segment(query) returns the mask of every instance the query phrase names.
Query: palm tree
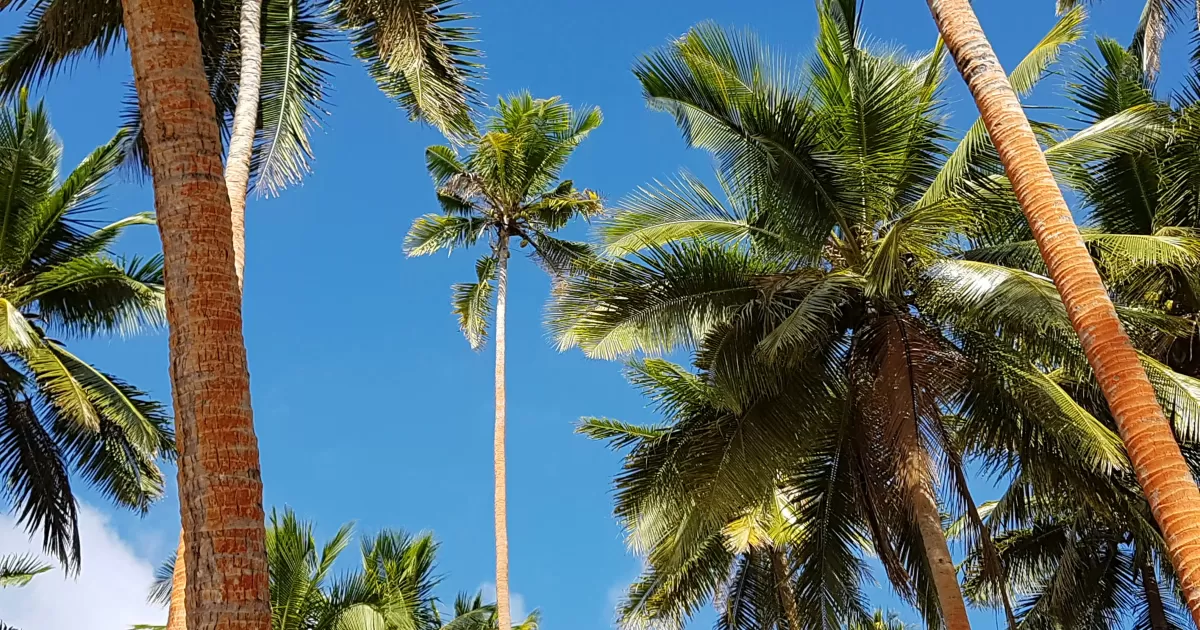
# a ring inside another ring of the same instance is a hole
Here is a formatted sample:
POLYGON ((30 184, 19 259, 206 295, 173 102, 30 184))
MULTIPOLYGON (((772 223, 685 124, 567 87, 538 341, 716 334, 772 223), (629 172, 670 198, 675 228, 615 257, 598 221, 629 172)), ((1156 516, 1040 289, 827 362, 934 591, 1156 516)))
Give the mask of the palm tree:
POLYGON ((557 239, 550 235, 577 217, 589 218, 602 212, 601 201, 595 192, 576 190, 571 180, 559 180, 559 175, 574 149, 602 120, 598 107, 577 113, 558 99, 534 99, 525 93, 499 100, 495 115, 485 124, 484 133, 467 138, 468 153, 462 160, 450 146, 433 146, 426 150, 427 165, 437 187, 437 196, 444 214, 426 214, 415 221, 405 240, 405 250, 410 257, 471 246, 486 238, 491 250, 476 262, 477 282, 455 285, 453 297, 454 311, 471 347, 477 349, 486 341, 488 317, 494 313, 491 299, 495 282, 496 361, 495 366, 495 525, 497 560, 497 612, 501 629, 510 627, 506 509, 505 437, 506 407, 505 401, 506 303, 510 240, 517 237, 521 246, 532 245, 532 257, 551 273, 566 274, 586 252, 583 246, 557 239))
POLYGON ((950 52, 957 61, 1007 173, 1048 268, 1083 345, 1083 349, 1110 406, 1131 461, 1157 521, 1162 528, 1194 620, 1200 625, 1200 529, 1192 525, 1200 520, 1200 491, 1186 464, 1135 349, 1120 322, 1034 134, 968 0, 929 0, 930 9, 950 52))
POLYGON ((161 406, 130 385, 73 355, 57 337, 132 333, 144 325, 157 326, 163 322, 162 260, 113 257, 110 247, 129 226, 154 224, 150 215, 135 215, 102 227, 87 216, 104 207, 102 193, 110 175, 119 166, 122 133, 94 151, 60 182, 61 149, 42 103, 31 107, 25 92, 0 112, 0 250, 0 303, 7 313, 0 331, 0 475, 6 480, 0 506, 9 508, 31 534, 40 533, 44 550, 73 572, 79 569, 80 549, 72 473, 77 474, 120 506, 144 512, 163 492, 164 479, 156 460, 173 455, 171 423, 161 406))
MULTIPOLYGON (((693 476, 651 503, 655 513, 695 521, 683 544, 693 553, 728 519, 771 491, 782 474, 796 475, 795 463, 812 457, 809 475, 843 475, 850 511, 866 506, 860 522, 900 591, 911 593, 929 619, 941 615, 949 628, 968 627, 933 488, 933 461, 946 461, 952 492, 970 506, 959 454, 942 419, 943 408, 963 407, 986 421, 1020 423, 1040 447, 1065 449, 1098 470, 1123 466, 1118 439, 1030 360, 1029 347, 1052 365, 1080 365, 1079 343, 1050 281, 1042 276, 958 259, 962 246, 1012 220, 1011 206, 982 197, 999 165, 981 127, 975 126, 951 154, 945 155, 937 95, 942 78, 939 50, 923 58, 873 53, 861 45, 853 1, 822 4, 816 60, 808 74, 777 66, 750 36, 734 37, 705 24, 643 61, 635 69, 653 105, 674 114, 690 143, 716 153, 729 206, 695 178, 644 189, 601 229, 609 259, 592 265, 558 289, 550 324, 563 347, 579 345, 592 356, 610 358, 636 351, 659 352, 692 346, 701 375, 718 388, 723 429, 696 429, 695 443, 676 436, 661 454, 693 476), (980 400, 1009 410, 999 420, 980 400), (979 190, 969 198, 957 192, 967 185, 979 190)), ((1139 111, 1057 142, 1048 152, 1056 163, 1069 164, 1112 153, 1142 134, 1166 134, 1158 113, 1139 111)), ((1028 91, 1064 42, 1078 37, 1079 12, 1065 19, 1013 74, 1028 91)), ((1156 314, 1125 308, 1130 325, 1142 331, 1163 323, 1156 314)))
MULTIPOLYGON (((443 624, 439 612, 435 614, 434 630, 499 630, 499 625, 496 604, 484 604, 482 593, 476 593, 473 598, 464 593, 460 593, 453 604, 452 617, 448 623, 443 624)), ((540 623, 540 613, 535 610, 529 614, 523 622, 512 626, 514 630, 538 630, 540 623)))
MULTIPOLYGON (((495 606, 483 604, 480 595, 473 601, 461 595, 455 605, 456 617, 444 626, 432 591, 440 581, 434 572, 438 546, 429 534, 413 536, 400 531, 385 530, 361 541, 360 556, 361 567, 337 577, 332 576, 333 566, 349 545, 353 534, 351 525, 345 524, 328 540, 318 545, 312 523, 300 520, 291 509, 285 509, 282 514, 272 511, 266 531, 271 586, 272 630, 360 630, 366 628, 385 630, 491 630, 495 628, 495 606)), ((170 606, 177 558, 174 554, 158 568, 148 599, 153 603, 170 606)), ((517 630, 537 630, 536 612, 517 630)))
MULTIPOLYGON (((8 587, 18 587, 26 585, 37 575, 48 571, 52 568, 31 556, 0 555, 0 589, 8 587)), ((16 630, 9 626, 0 619, 0 630, 16 630)))

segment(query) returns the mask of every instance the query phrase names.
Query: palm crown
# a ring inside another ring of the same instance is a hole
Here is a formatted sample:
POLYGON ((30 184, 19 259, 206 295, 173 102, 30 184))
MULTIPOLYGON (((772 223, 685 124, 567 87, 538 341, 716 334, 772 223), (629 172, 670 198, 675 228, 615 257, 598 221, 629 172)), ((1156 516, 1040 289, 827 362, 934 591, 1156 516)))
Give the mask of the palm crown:
POLYGON ((482 134, 472 137, 467 144, 469 153, 461 159, 450 146, 433 146, 426 150, 427 167, 436 184, 443 214, 426 214, 415 221, 405 240, 404 248, 410 257, 471 246, 485 239, 492 249, 476 262, 477 282, 454 286, 454 311, 472 348, 481 347, 486 338, 491 295, 501 255, 507 257, 508 239, 518 238, 521 246, 532 246, 532 257, 551 273, 567 273, 587 252, 582 245, 554 238, 551 234, 567 225, 574 217, 590 218, 602 212, 602 203, 596 192, 576 189, 572 181, 558 178, 573 150, 602 121, 598 107, 577 113, 557 98, 535 99, 524 93, 499 101, 495 116, 489 120, 482 134))
POLYGON ((86 216, 99 208, 105 181, 119 163, 122 134, 96 150, 59 183, 61 151, 42 105, 30 108, 24 93, 0 114, 0 240, 0 303, 6 314, 0 327, 0 473, 6 481, 0 495, 30 532, 40 530, 46 550, 73 568, 79 564, 79 546, 75 504, 70 477, 73 470, 121 505, 144 511, 162 492, 164 480, 155 460, 174 451, 170 421, 161 406, 133 387, 74 356, 54 334, 85 335, 132 332, 143 325, 158 325, 164 320, 161 259, 113 258, 108 249, 128 226, 154 223, 149 215, 136 215, 99 228, 86 216))
MULTIPOLYGON (((996 467, 1014 467, 1029 485, 1128 478, 1127 464, 1053 284, 1042 275, 973 259, 973 249, 1025 239, 1028 232, 982 125, 975 124, 952 152, 942 148, 947 138, 937 97, 942 80, 942 51, 914 59, 862 45, 854 2, 821 2, 817 53, 810 67, 799 72, 746 36, 702 24, 634 68, 652 105, 674 115, 688 143, 714 153, 727 204, 694 177, 643 189, 599 230, 608 259, 593 263, 558 289, 550 323, 563 347, 578 345, 595 357, 694 348, 698 376, 674 368, 669 384, 654 385, 669 412, 669 425, 654 431, 608 427, 623 445, 637 444, 619 481, 618 512, 649 559, 648 575, 631 592, 629 610, 646 620, 678 623, 735 568, 720 542, 723 530, 765 499, 784 491, 799 533, 789 553, 811 624, 861 619, 859 545, 873 545, 895 587, 934 619, 946 593, 936 593, 928 554, 942 536, 939 509, 930 501, 936 478, 946 479, 948 505, 972 505, 961 466, 964 457, 977 454, 996 467), (1046 463, 1047 452, 1071 463, 1065 473, 1046 463)), ((1049 163, 1063 177, 1168 136, 1169 116, 1159 107, 1134 107, 1066 137, 1040 125, 1049 163)), ((1028 93, 1064 45, 1080 38, 1081 12, 1068 13, 1012 74, 1017 90, 1028 93)), ((1186 323, 1131 306, 1120 311, 1130 331, 1147 342, 1187 330, 1186 323)), ((1176 400, 1183 377, 1146 358, 1164 401, 1176 400)), ((971 518, 972 539, 987 537, 982 520, 971 518)), ((1189 421, 1178 424, 1185 441, 1197 439, 1189 421)), ((990 561, 989 579, 1000 581, 999 568, 990 561)))

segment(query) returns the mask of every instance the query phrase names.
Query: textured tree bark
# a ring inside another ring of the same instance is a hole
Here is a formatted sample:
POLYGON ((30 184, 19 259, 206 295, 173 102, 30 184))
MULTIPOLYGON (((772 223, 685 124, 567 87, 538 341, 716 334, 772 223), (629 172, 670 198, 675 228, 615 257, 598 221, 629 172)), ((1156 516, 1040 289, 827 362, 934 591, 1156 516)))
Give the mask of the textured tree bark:
MULTIPOLYGON (((261 82, 261 0, 242 0, 239 31, 241 51, 241 63, 238 94, 225 169, 225 180, 231 208, 231 223, 235 271, 240 291, 244 282, 245 252, 245 210, 253 145, 257 123, 261 82)), ((186 617, 183 611, 186 587, 184 565, 185 549, 182 532, 172 581, 171 606, 169 614, 167 630, 186 630, 186 617)))
POLYGON ((495 408, 494 463, 495 502, 494 507, 496 556, 496 579, 498 628, 506 630, 512 627, 509 595, 509 562, 507 520, 506 475, 506 387, 505 383, 506 343, 506 301, 509 249, 507 233, 502 231, 497 246, 497 284, 495 350, 495 408))
POLYGON ((915 449, 910 449, 904 480, 909 486, 907 493, 912 511, 919 529, 925 554, 928 562, 941 609, 944 625, 947 630, 970 630, 970 624, 955 567, 942 526, 941 514, 931 485, 928 481, 929 462, 925 454, 915 449))
POLYGON ((239 31, 241 62, 237 97, 225 170, 225 178, 231 209, 235 271, 240 285, 244 276, 245 256, 245 210, 249 184, 251 160, 259 110, 262 66, 261 23, 261 0, 242 0, 239 31))
POLYGON ((773 546, 770 550, 770 556, 776 587, 776 593, 785 615, 789 630, 803 630, 804 626, 802 625, 794 591, 791 585, 787 559, 784 549, 779 546, 773 546))
POLYGON ((969 0, 927 0, 935 21, 975 100, 1052 277, 1064 301, 1073 326, 1104 393, 1140 483, 1164 536, 1193 618, 1200 625, 1200 495, 1137 354, 1121 324, 1017 98, 972 9, 969 0))
POLYGON ((172 578, 172 585, 166 630, 187 630, 185 601, 186 597, 186 571, 184 535, 181 531, 172 578))
POLYGON ((230 206, 223 178, 220 135, 203 68, 193 3, 183 0, 123 0, 122 7, 149 154, 160 233, 163 243, 172 384, 179 450, 179 485, 185 552, 186 583, 185 612, 190 630, 270 630, 270 615, 259 457, 253 425, 238 283, 235 271, 230 206))

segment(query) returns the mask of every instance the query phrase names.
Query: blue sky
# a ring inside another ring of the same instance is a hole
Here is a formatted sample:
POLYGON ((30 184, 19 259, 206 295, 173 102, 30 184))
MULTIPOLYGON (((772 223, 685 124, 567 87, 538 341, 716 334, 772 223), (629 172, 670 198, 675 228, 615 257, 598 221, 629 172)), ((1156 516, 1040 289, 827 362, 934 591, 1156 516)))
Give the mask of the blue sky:
MULTIPOLYGON (((289 505, 328 534, 350 519, 364 532, 386 527, 433 531, 442 543, 443 597, 492 582, 491 480, 492 355, 470 351, 450 314, 449 285, 473 277, 473 256, 404 258, 401 238, 416 215, 437 210, 423 163, 423 147, 441 141, 436 132, 411 122, 381 94, 344 48, 335 48, 345 63, 335 69, 330 114, 314 137, 315 171, 305 182, 274 199, 255 199, 249 204, 245 324, 267 507, 289 505)), ((513 266, 509 312, 509 458, 512 583, 528 608, 541 608, 547 628, 610 629, 615 596, 638 572, 639 562, 625 551, 621 531, 610 514, 610 481, 620 462, 617 455, 573 433, 574 422, 583 414, 651 422, 653 413, 621 377, 620 365, 555 352, 541 323, 549 282, 523 258, 513 266)), ((670 117, 647 110, 630 68, 637 56, 702 20, 753 29, 774 48, 798 58, 808 55, 815 27, 812 2, 744 3, 725 0, 511 0, 505 3, 464 0, 463 9, 475 14, 488 73, 482 88, 489 97, 520 90, 601 107, 606 121, 579 149, 565 172, 578 185, 598 190, 612 205, 639 185, 686 168, 701 174, 710 171, 707 155, 686 150, 670 117)), ((87 61, 40 89, 65 146, 67 164, 74 164, 115 130, 130 71, 127 57, 118 54, 101 64, 87 61)), ((83 340, 76 345, 81 355, 166 400, 169 394, 165 332, 120 340, 83 340)), ((1045 32, 1054 20, 1052 0, 980 0, 975 6, 1004 64, 1010 68, 1045 32)), ((91 493, 84 498, 111 517, 110 524, 140 559, 154 563, 173 550, 178 530, 178 510, 174 489, 146 518, 113 512, 91 493)), ((864 29, 872 38, 916 51, 932 47, 936 32, 923 1, 866 0, 864 29)), ((1094 9, 1089 30, 1127 40, 1141 3, 1109 1, 1094 9)), ((129 180, 109 192, 113 216, 152 209, 150 186, 129 180)), ((976 112, 956 75, 947 94, 954 127, 964 129, 976 112)), ((1165 57, 1163 82, 1168 88, 1185 68, 1184 34, 1178 34, 1165 57)), ((156 252, 158 234, 147 228, 121 243, 124 252, 156 252)), ((1038 102, 1056 103, 1061 78, 1052 78, 1038 102)), ((977 615, 977 628, 992 628, 1000 619, 987 611, 977 615)), ((2 17, 0 32, 16 28, 13 16, 2 17)), ((705 614, 693 626, 709 627, 705 614)), ((893 601, 881 588, 880 602, 893 601)))

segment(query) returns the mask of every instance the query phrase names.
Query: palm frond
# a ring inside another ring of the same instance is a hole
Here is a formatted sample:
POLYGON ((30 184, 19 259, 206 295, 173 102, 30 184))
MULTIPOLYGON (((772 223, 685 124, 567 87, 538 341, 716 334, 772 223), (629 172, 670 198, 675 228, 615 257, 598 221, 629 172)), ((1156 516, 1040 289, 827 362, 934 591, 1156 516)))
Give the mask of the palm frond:
POLYGON ((9 587, 17 587, 26 585, 37 575, 48 571, 53 567, 30 555, 0 555, 0 588, 9 587))
POLYGON ((488 220, 478 217, 465 217, 428 214, 416 219, 405 238, 404 249, 408 256, 428 255, 444 249, 451 251, 456 248, 468 247, 477 242, 486 232, 491 225, 488 220))
POLYGON ((260 99, 259 128, 255 137, 251 168, 256 175, 255 188, 260 194, 277 194, 285 186, 298 183, 309 170, 312 152, 308 137, 310 132, 319 125, 324 106, 329 74, 326 68, 334 59, 323 49, 332 36, 332 30, 319 13, 319 8, 309 0, 266 0, 262 9, 262 36, 263 42, 260 99))
POLYGON ((461 25, 469 16, 453 12, 457 3, 449 0, 405 0, 397 2, 382 0, 339 0, 333 4, 335 20, 340 27, 347 30, 356 56, 363 61, 383 92, 398 103, 412 118, 426 121, 452 137, 467 138, 474 132, 474 126, 470 118, 470 106, 475 99, 476 89, 473 84, 482 69, 475 59, 480 55, 472 46, 475 41, 474 29, 461 25))
POLYGON ((488 321, 493 311, 491 298, 496 277, 496 257, 488 256, 477 261, 476 266, 477 279, 475 283, 453 285, 453 311, 458 317, 460 327, 472 348, 478 351, 486 341, 488 321))
POLYGON ((72 493, 68 470, 58 445, 42 423, 30 401, 17 399, 10 390, 0 401, 0 477, 4 482, 0 494, 13 509, 18 523, 32 535, 40 532, 44 551, 53 556, 71 572, 78 571, 80 563, 80 544, 77 507, 72 493))

